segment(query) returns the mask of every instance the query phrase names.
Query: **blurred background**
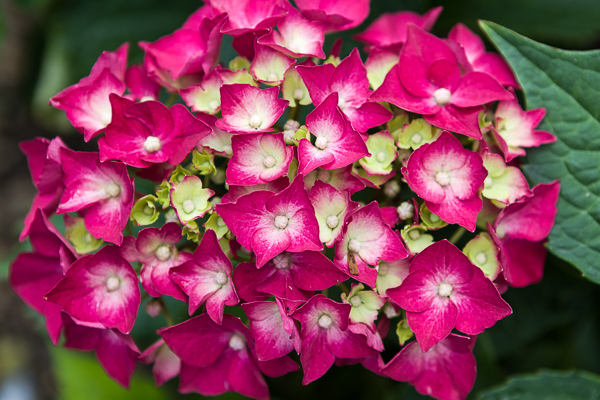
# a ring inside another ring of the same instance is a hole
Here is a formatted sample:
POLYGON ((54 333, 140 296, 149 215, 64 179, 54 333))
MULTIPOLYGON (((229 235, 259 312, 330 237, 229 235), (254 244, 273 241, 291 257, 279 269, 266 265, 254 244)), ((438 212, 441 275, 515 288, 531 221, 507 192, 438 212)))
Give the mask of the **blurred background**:
MULTIPOLYGON (((179 0, 176 7, 159 0, 118 0, 88 1, 66 0, 0 0, 0 196, 2 207, 0 217, 0 400, 67 399, 158 399, 201 398, 194 395, 177 395, 175 381, 156 390, 149 369, 139 364, 129 392, 123 389, 106 377, 93 355, 67 351, 51 346, 43 327, 43 321, 14 295, 6 282, 10 261, 28 245, 19 244, 17 238, 34 193, 25 158, 18 149, 18 142, 40 136, 51 138, 60 135, 70 148, 85 149, 83 138, 67 121, 63 112, 47 105, 49 98, 89 73, 91 66, 102 51, 113 50, 126 41, 131 43, 130 64, 140 62, 143 54, 136 44, 142 40, 151 42, 179 27, 190 13, 203 4, 196 0, 179 0)), ((574 268, 549 255, 546 274, 541 283, 524 289, 509 289, 505 296, 515 313, 480 336, 475 349, 479 371, 475 388, 469 398, 479 398, 480 394, 516 374, 534 373, 542 369, 565 370, 586 370, 600 375, 600 289, 583 278, 574 268)), ((432 32, 444 38, 455 23, 462 22, 478 33, 477 19, 497 22, 537 41, 562 48, 582 50, 600 48, 600 0, 452 0, 444 1, 408 0, 372 0, 370 17, 360 26, 344 34, 343 57, 359 44, 350 39, 384 12, 410 10, 422 13, 433 7, 443 6, 444 10, 432 32)), ((306 387, 301 386, 301 371, 268 382, 274 399, 336 398, 359 399, 422 399, 409 385, 379 377, 356 366, 331 369, 323 378, 306 387)), ((135 329, 151 331, 161 325, 151 321, 135 329)), ((392 346, 386 354, 388 361, 399 349, 392 346)), ((140 350, 149 344, 147 338, 141 337, 140 350)), ((222 52, 224 60, 232 56, 231 50, 222 52)), ((221 398, 242 398, 233 393, 221 398)), ((327 52, 332 43, 330 38, 324 47, 327 52)))

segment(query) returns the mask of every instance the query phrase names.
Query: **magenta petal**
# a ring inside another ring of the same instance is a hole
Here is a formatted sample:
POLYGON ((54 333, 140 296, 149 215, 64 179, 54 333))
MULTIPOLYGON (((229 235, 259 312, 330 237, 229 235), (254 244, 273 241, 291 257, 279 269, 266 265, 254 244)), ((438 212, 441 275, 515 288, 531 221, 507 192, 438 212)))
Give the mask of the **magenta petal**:
POLYGON ((257 356, 258 360, 270 360, 284 356, 294 349, 294 337, 287 332, 284 328, 282 316, 276 302, 270 301, 258 302, 246 303, 241 306, 250 320, 250 330, 255 341, 257 356))
POLYGON ((450 334, 456 322, 457 310, 455 305, 449 301, 441 301, 436 299, 431 308, 425 311, 419 313, 407 312, 407 320, 411 329, 415 332, 415 336, 423 352, 425 352, 450 334))
POLYGON ((482 105, 492 101, 501 100, 510 100, 514 98, 514 95, 505 89, 495 79, 484 73, 474 72, 470 72, 462 77, 456 90, 452 92, 451 103, 456 106, 461 108, 482 105))
POLYGON ((124 333, 129 333, 133 327, 139 306, 141 295, 138 287, 137 276, 131 265, 119 255, 117 250, 111 246, 106 246, 96 253, 79 259, 70 267, 65 276, 46 296, 51 301, 62 306, 71 316, 87 323, 100 323, 107 328, 115 328, 124 333))
POLYGON ((300 65, 295 67, 298 73, 299 73, 309 92, 311 99, 316 106, 320 105, 330 94, 329 83, 336 68, 331 64, 325 64, 318 66, 308 66, 300 65))
POLYGON ((157 386, 161 386, 167 381, 179 375, 181 367, 181 362, 177 356, 168 348, 162 339, 160 339, 152 345, 141 354, 139 358, 143 362, 147 364, 154 363, 152 371, 157 386))
POLYGON ((478 115, 482 111, 482 107, 457 108, 451 105, 448 105, 444 107, 440 107, 438 112, 432 115, 424 115, 424 119, 431 124, 446 130, 463 134, 469 137, 479 140, 482 138, 481 131, 479 125, 478 115))
POLYGON ((473 339, 452 334, 427 352, 423 352, 415 342, 411 342, 405 347, 383 368, 382 373, 395 380, 408 382, 416 388, 419 393, 432 396, 437 399, 452 400, 464 400, 474 385, 476 374, 476 362, 472 352, 475 340, 473 339))
POLYGON ((190 319, 184 322, 161 330, 160 334, 169 347, 181 360, 183 364, 199 367, 210 365, 217 361, 228 346, 231 335, 231 331, 225 326, 220 326, 214 323, 206 313, 190 319))

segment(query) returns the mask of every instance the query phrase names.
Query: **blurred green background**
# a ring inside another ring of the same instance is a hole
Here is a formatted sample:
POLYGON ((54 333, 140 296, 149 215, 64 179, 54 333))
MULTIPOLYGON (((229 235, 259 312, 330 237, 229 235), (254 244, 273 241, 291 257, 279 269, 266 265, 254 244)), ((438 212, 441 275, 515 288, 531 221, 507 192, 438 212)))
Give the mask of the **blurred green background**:
MULTIPOLYGON (((0 189, 3 208, 0 214, 0 366, 0 400, 55 399, 161 399, 200 398, 194 395, 177 395, 175 381, 159 389, 154 388, 149 369, 139 364, 129 392, 107 378, 92 355, 66 351, 52 346, 47 339, 42 321, 13 294, 6 283, 10 260, 27 245, 18 244, 17 237, 34 193, 24 157, 18 150, 17 143, 38 136, 53 137, 60 134, 71 148, 86 149, 81 136, 70 126, 63 113, 47 105, 49 97, 88 74, 91 66, 103 50, 113 50, 126 41, 131 43, 130 63, 142 61, 142 53, 136 44, 139 40, 153 41, 179 27, 190 13, 201 5, 200 1, 180 0, 176 7, 159 0, 105 0, 101 2, 68 0, 0 0, 0 189)), ((584 370, 600 375, 600 289, 583 278, 575 269, 550 255, 542 283, 523 289, 510 289, 504 296, 515 312, 479 337, 475 348, 479 370, 476 385, 469 398, 479 398, 481 394, 517 374, 536 373, 543 369, 564 370, 584 370)), ((496 22, 540 42, 568 49, 591 49, 600 47, 600 0, 494 0, 404 1, 372 0, 370 18, 359 27, 344 34, 343 57, 357 44, 350 39, 383 12, 410 10, 422 13, 435 6, 443 6, 444 10, 432 32, 444 37, 455 23, 462 22, 478 33, 477 20, 484 19, 496 22)), ((306 387, 301 385, 301 371, 268 382, 274 399, 328 398, 333 399, 422 399, 409 385, 379 377, 357 366, 332 369, 322 378, 306 387)), ((141 350, 153 340, 152 332, 163 323, 145 316, 136 327, 135 335, 141 350)), ((399 347, 389 340, 385 355, 386 361, 399 351, 399 347)), ((233 53, 223 48, 222 59, 232 58, 233 53)), ((242 398, 233 393, 221 398, 242 398)), ((330 37, 325 46, 326 51, 333 41, 330 37)))

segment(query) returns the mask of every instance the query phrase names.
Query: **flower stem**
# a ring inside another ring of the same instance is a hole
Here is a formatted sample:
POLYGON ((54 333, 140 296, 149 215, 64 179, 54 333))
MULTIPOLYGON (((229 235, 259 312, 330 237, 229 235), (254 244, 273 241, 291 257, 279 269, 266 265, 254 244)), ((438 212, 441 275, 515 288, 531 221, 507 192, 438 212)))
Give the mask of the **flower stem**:
POLYGON ((450 238, 449 241, 450 243, 455 244, 459 241, 466 231, 466 230, 464 227, 460 226, 453 234, 450 238))

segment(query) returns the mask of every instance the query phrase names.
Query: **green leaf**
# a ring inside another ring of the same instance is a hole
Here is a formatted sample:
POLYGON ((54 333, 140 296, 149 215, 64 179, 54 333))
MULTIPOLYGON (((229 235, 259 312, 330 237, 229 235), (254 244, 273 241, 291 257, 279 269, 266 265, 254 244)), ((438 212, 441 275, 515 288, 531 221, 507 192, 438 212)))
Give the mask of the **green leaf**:
POLYGON ((539 374, 513 378, 505 385, 499 388, 483 393, 480 397, 481 400, 562 400, 566 399, 573 400, 595 400, 600 399, 600 377, 590 373, 584 372, 571 372, 543 371, 539 374))
POLYGON ((600 183, 600 51, 581 52, 560 50, 533 41, 503 27, 489 22, 481 22, 481 26, 512 67, 523 89, 528 109, 543 107, 547 110, 546 117, 537 129, 553 132, 557 137, 557 143, 527 150, 528 164, 524 166, 525 173, 534 184, 560 179, 561 187, 556 224, 549 238, 548 249, 554 254, 577 267, 590 280, 600 284, 600 183))

